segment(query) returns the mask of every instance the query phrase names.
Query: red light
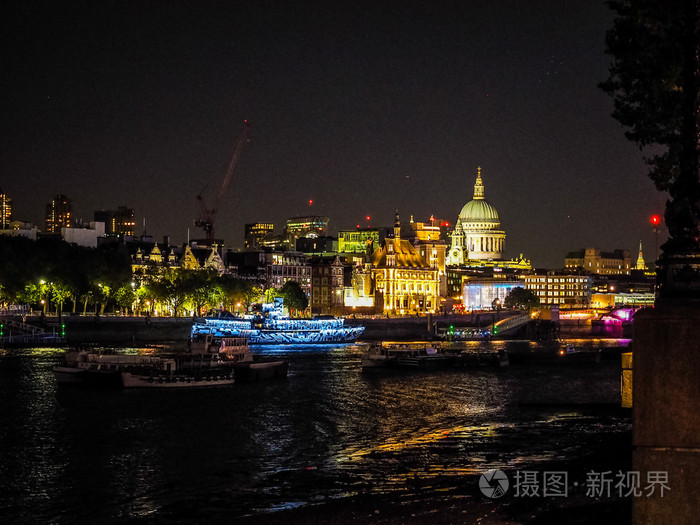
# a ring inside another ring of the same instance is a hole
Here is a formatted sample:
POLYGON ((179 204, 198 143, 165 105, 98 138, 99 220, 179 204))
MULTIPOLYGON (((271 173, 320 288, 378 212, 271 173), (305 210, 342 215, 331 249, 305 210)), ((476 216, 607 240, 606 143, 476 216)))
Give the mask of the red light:
POLYGON ((657 214, 655 214, 651 216, 650 221, 652 225, 657 226, 660 224, 661 220, 660 216, 657 214))
POLYGON ((313 202, 314 201, 310 199, 309 202, 309 206, 311 206, 313 202))
POLYGON ((371 217, 368 215, 367 217, 366 215, 366 220, 369 221, 370 221, 371 217))
POLYGON ((358 224, 355 226, 358 228, 360 228, 360 225, 358 224))

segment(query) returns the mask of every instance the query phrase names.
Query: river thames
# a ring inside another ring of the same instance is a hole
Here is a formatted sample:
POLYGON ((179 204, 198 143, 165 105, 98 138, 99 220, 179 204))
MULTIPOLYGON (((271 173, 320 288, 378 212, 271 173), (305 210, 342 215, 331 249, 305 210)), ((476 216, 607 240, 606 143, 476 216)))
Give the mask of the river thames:
MULTIPOLYGON (((630 413, 619 407, 620 371, 619 350, 630 344, 628 340, 588 340, 585 345, 610 347, 613 355, 597 364, 571 366, 517 365, 500 368, 462 368, 438 371, 362 373, 360 361, 365 345, 321 346, 303 350, 286 347, 259 348, 255 353, 290 361, 287 380, 201 389, 163 390, 91 390, 57 387, 51 368, 63 358, 64 350, 48 348, 0 350, 0 450, 0 513, 3 523, 202 523, 219 522, 367 494, 400 495, 407 497, 473 482, 474 476, 492 468, 515 469, 552 460, 566 461, 598 443, 601 435, 630 432, 630 413)), ((116 352, 160 353, 168 347, 118 348, 116 352)), ((491 342, 489 350, 506 346, 504 342, 491 342)))

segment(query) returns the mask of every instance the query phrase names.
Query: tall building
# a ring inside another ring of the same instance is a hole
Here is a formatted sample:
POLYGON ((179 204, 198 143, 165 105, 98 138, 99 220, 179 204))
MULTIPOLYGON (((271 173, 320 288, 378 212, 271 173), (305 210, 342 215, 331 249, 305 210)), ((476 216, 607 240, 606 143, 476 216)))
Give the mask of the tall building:
POLYGON ((292 250, 296 249, 296 240, 303 237, 311 238, 325 236, 327 235, 327 231, 329 219, 328 217, 314 216, 306 216, 304 217, 297 217, 291 218, 286 221, 285 232, 285 236, 292 250))
POLYGON ((135 214, 134 209, 123 206, 119 206, 117 210, 97 211, 94 212, 94 222, 103 222, 105 225, 105 234, 108 236, 118 237, 129 236, 134 236, 136 232, 135 229, 135 214))
POLYGON ((9 229, 12 221, 12 199, 9 197, 0 189, 0 229, 9 229))
POLYGON ((249 223, 244 225, 244 249, 256 250, 264 246, 266 237, 270 237, 274 230, 274 225, 271 223, 249 223))
POLYGON ((460 265, 467 264, 472 261, 502 260, 505 249, 505 232, 501 228, 499 216, 495 208, 484 199, 484 187, 481 175, 481 169, 479 166, 473 194, 473 199, 463 206, 455 225, 447 258, 447 265, 460 265))
POLYGON ((64 195, 56 195, 52 202, 46 205, 45 233, 60 234, 62 228, 68 228, 72 227, 72 201, 64 195))

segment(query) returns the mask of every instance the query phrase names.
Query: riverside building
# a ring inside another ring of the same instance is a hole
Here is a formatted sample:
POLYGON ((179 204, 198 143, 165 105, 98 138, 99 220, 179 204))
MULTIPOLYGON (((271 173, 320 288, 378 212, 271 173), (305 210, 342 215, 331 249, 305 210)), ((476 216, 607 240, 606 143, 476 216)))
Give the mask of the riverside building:
POLYGON ((401 227, 398 212, 395 217, 394 236, 384 240, 371 256, 367 267, 371 273, 372 280, 375 284, 375 300, 382 299, 384 313, 399 315, 407 315, 421 313, 433 313, 439 310, 439 292, 440 282, 437 261, 431 266, 408 239, 401 239, 401 227))

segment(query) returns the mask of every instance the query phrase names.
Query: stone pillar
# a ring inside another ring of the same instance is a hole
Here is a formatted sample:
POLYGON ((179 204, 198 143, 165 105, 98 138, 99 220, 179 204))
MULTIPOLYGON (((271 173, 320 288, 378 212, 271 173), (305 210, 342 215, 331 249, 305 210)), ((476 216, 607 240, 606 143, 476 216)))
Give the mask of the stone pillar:
POLYGON ((700 502, 700 336, 700 304, 688 302, 675 304, 660 304, 655 307, 639 311, 634 317, 633 456, 633 470, 640 473, 643 494, 633 498, 633 521, 634 525, 649 524, 698 524, 698 509, 700 502), (652 496, 646 496, 650 473, 668 474, 667 489, 661 498, 658 484, 652 496))

